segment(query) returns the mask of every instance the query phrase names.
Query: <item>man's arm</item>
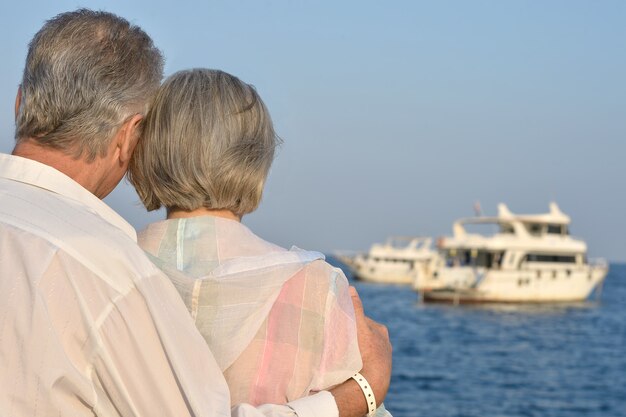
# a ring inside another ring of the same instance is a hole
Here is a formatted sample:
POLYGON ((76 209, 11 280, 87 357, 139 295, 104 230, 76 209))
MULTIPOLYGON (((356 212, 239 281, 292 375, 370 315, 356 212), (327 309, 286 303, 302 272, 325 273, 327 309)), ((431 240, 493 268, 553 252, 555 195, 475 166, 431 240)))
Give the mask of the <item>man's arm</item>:
MULTIPOLYGON (((257 417, 261 416, 270 417, 322 417, 335 416, 338 410, 339 417, 361 417, 367 414, 368 410, 364 395, 356 381, 350 379, 330 390, 331 395, 326 391, 288 403, 289 407, 274 405, 263 405, 256 408, 246 404, 239 405, 232 410, 232 417, 257 417)), ((386 327, 365 316, 360 298, 354 288, 350 287, 356 317, 359 346, 363 362, 363 368, 360 372, 368 381, 373 389, 377 404, 381 404, 386 396, 390 382, 392 362, 392 348, 386 327)))
MULTIPOLYGON (((96 411, 114 407, 124 415, 142 414, 149 415, 195 416, 200 417, 228 414, 230 400, 227 386, 206 344, 198 332, 175 289, 165 277, 154 276, 138 282, 139 293, 134 292, 119 300, 100 328, 102 346, 94 367, 94 374, 107 398, 100 398, 96 411)), ((356 381, 348 380, 332 390, 330 394, 326 391, 283 405, 266 405, 258 407, 243 405, 233 408, 230 414, 237 417, 333 417, 360 417, 367 413, 366 401, 356 381)), ((391 348, 385 327, 365 317, 358 296, 353 294, 357 323, 358 338, 364 366, 361 372, 371 383, 378 403, 382 402, 388 389, 391 367, 391 348)))
MULTIPOLYGON (((380 324, 365 316, 361 300, 355 288, 350 286, 352 299, 354 306, 357 325, 358 338, 363 364, 363 368, 360 372, 367 380, 374 392, 377 405, 381 404, 386 396, 390 384, 392 361, 392 348, 386 326, 380 324)), ((368 411, 367 403, 359 386, 354 380, 350 379, 330 391, 335 398, 339 412, 339 417, 357 417, 364 416, 368 411)))

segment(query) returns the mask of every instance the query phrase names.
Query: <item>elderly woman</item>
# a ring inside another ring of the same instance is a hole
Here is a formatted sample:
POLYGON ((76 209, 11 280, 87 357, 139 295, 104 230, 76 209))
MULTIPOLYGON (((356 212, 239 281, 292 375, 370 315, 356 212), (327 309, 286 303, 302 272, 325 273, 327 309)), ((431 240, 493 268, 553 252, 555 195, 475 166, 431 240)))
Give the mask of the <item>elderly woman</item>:
MULTIPOLYGON (((139 143, 128 175, 148 210, 167 207, 167 220, 151 224, 139 236, 139 244, 170 277, 181 294, 200 331, 214 353, 229 385, 233 404, 244 402, 255 404, 286 402, 341 383, 361 369, 354 316, 348 283, 342 271, 327 264, 321 254, 297 249, 285 250, 258 237, 240 222, 241 217, 257 209, 278 141, 268 111, 255 90, 232 75, 216 70, 195 69, 176 73, 163 84, 146 118, 143 138, 139 143)), ((378 415, 387 414, 381 406, 378 415)))

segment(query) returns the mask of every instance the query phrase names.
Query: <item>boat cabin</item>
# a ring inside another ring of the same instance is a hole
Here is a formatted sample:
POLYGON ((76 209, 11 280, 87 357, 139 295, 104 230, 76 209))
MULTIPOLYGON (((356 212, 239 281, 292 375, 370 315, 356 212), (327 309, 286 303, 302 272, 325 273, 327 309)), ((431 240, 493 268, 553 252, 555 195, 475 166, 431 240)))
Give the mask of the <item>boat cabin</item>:
POLYGON ((441 238, 438 242, 438 246, 445 260, 445 265, 449 267, 458 266, 468 266, 489 269, 505 269, 510 270, 533 269, 566 265, 582 265, 586 263, 586 244, 571 237, 569 229, 570 219, 567 215, 563 214, 555 203, 550 203, 550 213, 534 215, 515 215, 503 204, 498 205, 498 215, 494 217, 477 217, 462 219, 453 224, 453 236, 449 238, 441 238), (471 233, 467 226, 477 227, 495 225, 495 234, 471 233), (558 245, 554 246, 554 239, 558 239, 558 245))

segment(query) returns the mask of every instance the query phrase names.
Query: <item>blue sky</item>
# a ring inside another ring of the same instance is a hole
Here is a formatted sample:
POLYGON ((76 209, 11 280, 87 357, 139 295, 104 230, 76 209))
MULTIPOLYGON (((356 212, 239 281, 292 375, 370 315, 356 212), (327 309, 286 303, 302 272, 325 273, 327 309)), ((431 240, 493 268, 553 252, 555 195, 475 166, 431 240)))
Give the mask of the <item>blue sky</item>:
MULTIPOLYGON (((485 214, 495 214, 497 202, 506 202, 513 212, 543 212, 554 199, 573 220, 572 232, 587 241, 591 255, 626 262, 626 81, 626 3, 621 1, 387 1, 177 1, 95 1, 79 3, 66 1, 3 2, 0 6, 0 151, 9 152, 13 144, 13 103, 28 42, 46 18, 81 5, 114 12, 145 28, 166 56, 166 74, 188 67, 221 68, 256 86, 269 108, 284 143, 273 166, 260 209, 243 221, 263 237, 282 245, 329 251, 336 249, 365 249, 372 243, 393 234, 447 235, 455 218, 472 215, 474 201, 479 200, 485 214)), ((146 215, 130 185, 121 185, 106 201, 138 228, 163 217, 161 212, 146 215)))

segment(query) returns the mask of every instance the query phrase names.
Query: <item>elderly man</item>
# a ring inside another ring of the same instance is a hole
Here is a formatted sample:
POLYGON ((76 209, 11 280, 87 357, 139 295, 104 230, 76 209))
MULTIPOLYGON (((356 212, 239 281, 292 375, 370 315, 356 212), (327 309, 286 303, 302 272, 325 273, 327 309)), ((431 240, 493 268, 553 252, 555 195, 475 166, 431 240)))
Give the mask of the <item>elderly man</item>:
MULTIPOLYGON (((228 390, 221 372, 170 281, 146 257, 137 245, 134 229, 101 201, 123 178, 135 146, 146 105, 162 78, 162 57, 148 36, 139 28, 110 13, 81 10, 60 15, 47 22, 30 43, 22 83, 16 99, 16 146, 12 155, 0 155, 0 416, 227 416, 359 416, 369 411, 364 395, 371 392, 350 379, 334 389, 284 405, 239 406, 231 410, 228 390)), ((383 400, 389 384, 391 350, 385 328, 363 317, 356 299, 360 343, 365 367, 362 372, 370 382, 377 403, 383 400)))

